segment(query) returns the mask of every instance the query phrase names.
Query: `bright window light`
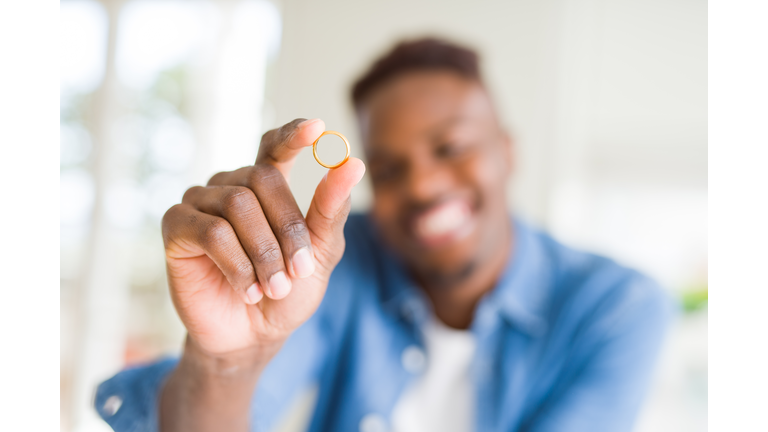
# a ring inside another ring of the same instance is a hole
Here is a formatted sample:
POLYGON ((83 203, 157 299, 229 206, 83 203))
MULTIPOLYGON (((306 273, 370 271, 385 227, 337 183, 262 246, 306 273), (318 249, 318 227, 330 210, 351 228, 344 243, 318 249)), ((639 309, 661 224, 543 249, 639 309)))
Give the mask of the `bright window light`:
POLYGON ((62 93, 88 93, 96 89, 103 79, 106 53, 107 29, 107 22, 106 13, 103 7, 95 1, 87 0, 76 0, 61 2, 60 9, 60 82, 62 93))

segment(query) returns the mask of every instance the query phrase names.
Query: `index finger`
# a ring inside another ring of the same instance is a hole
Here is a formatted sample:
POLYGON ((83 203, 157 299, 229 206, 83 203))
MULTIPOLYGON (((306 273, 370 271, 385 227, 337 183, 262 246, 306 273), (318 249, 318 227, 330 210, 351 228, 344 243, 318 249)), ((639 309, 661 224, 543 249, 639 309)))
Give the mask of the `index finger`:
POLYGON ((270 164, 276 167, 282 173, 284 178, 288 179, 290 170, 297 156, 303 148, 311 146, 316 139, 320 136, 325 129, 325 123, 319 119, 304 120, 300 118, 292 121, 276 129, 270 130, 263 135, 255 164, 270 164))

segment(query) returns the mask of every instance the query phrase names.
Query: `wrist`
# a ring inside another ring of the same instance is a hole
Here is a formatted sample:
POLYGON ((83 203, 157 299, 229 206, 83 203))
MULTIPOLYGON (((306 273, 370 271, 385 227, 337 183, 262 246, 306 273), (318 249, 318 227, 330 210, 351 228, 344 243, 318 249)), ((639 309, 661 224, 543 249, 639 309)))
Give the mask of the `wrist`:
POLYGON ((259 346, 223 354, 210 353, 201 348, 192 337, 187 336, 183 355, 177 367, 165 383, 161 391, 160 414, 161 431, 210 431, 215 430, 248 431, 250 402, 261 372, 280 349, 282 343, 266 343, 259 346))
POLYGON ((252 375, 258 375, 279 351, 284 341, 273 341, 262 343, 256 346, 224 353, 213 353, 206 350, 197 343, 191 336, 187 335, 181 363, 201 374, 213 378, 235 378, 240 379, 252 375))

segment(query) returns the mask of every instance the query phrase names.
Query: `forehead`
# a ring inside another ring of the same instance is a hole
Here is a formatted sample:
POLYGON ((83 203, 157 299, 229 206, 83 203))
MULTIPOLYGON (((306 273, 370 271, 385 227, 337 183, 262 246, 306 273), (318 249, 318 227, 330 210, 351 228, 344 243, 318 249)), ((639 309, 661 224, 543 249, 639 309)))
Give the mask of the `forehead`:
POLYGON ((381 86, 367 99, 359 113, 362 136, 367 148, 382 143, 422 137, 431 133, 439 132, 439 128, 455 123, 470 122, 491 125, 495 120, 495 115, 489 98, 484 88, 477 82, 448 71, 425 71, 407 73, 381 86))

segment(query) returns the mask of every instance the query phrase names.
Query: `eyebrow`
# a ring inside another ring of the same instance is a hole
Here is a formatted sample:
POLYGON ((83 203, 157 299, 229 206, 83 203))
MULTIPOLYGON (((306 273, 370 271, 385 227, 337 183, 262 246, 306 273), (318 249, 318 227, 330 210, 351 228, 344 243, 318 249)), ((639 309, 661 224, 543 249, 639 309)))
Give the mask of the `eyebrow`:
MULTIPOLYGON (((427 136, 433 137, 437 135, 447 128, 470 121, 471 117, 461 114, 451 117, 429 129, 427 132, 427 136)), ((369 160, 381 156, 388 156, 387 152, 383 152, 379 150, 369 150, 366 152, 369 160)), ((366 147, 384 148, 388 147, 383 143, 369 143, 366 147)))
POLYGON ((434 135, 449 127, 466 122, 469 118, 464 115, 457 115, 448 119, 429 130, 429 135, 434 135))
MULTIPOLYGON (((370 163, 375 159, 383 156, 387 156, 388 154, 379 150, 369 150, 366 154, 367 158, 367 162, 370 163)), ((386 145, 375 144, 376 148, 386 147, 386 145)))

